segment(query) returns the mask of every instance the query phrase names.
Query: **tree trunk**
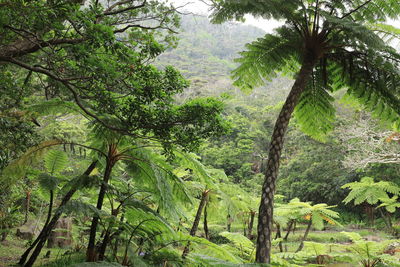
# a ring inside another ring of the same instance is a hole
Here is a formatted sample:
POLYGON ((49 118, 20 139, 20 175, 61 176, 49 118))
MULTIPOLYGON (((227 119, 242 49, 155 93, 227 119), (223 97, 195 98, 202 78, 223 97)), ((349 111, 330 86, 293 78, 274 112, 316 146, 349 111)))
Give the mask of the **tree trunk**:
POLYGON ((25 213, 24 224, 28 222, 29 213, 30 205, 31 192, 28 190, 26 190, 26 194, 25 209, 25 213))
MULTIPOLYGON (((86 260, 89 262, 93 262, 97 261, 98 255, 98 250, 97 252, 95 241, 96 243, 96 238, 97 226, 99 221, 99 217, 95 215, 92 220, 90 231, 89 240, 86 255, 86 260)), ((103 209, 102 208, 103 203, 106 191, 107 191, 107 187, 111 174, 114 163, 111 156, 111 147, 109 150, 109 156, 106 163, 106 167, 104 173, 103 179, 100 190, 98 195, 98 199, 96 207, 99 210, 103 209)))
MULTIPOLYGON (((102 261, 105 259, 105 254, 108 243, 111 241, 111 230, 114 224, 113 222, 110 222, 108 229, 106 229, 102 242, 99 249, 99 260, 102 261)), ((116 210, 112 210, 111 215, 117 218, 119 211, 119 209, 114 209, 116 210)))
POLYGON ((389 234, 393 234, 394 232, 394 231, 391 220, 390 221, 390 216, 386 214, 382 211, 382 208, 378 208, 378 210, 379 210, 383 220, 384 220, 385 223, 389 232, 391 233, 389 234))
POLYGON ((296 251, 296 253, 300 251, 301 251, 304 246, 304 242, 306 239, 309 233, 310 229, 312 225, 312 218, 310 218, 307 228, 302 239, 299 247, 296 251))
MULTIPOLYGON (((29 267, 33 265, 37 257, 40 253, 48 237, 56 224, 62 213, 62 208, 67 204, 74 194, 77 191, 78 187, 74 186, 65 194, 59 206, 55 212, 52 219, 48 224, 44 226, 42 230, 36 239, 28 249, 24 253, 19 260, 18 264, 25 267, 29 267), (24 264, 30 252, 34 247, 35 249, 30 258, 28 262, 24 264)), ((96 165, 98 161, 94 161, 88 168, 83 175, 88 176, 92 172, 96 165)))
POLYGON ((258 233, 257 241, 256 262, 261 263, 270 263, 272 226, 274 197, 276 181, 278 174, 281 153, 283 148, 284 138, 291 116, 298 101, 307 84, 317 59, 306 59, 303 63, 295 82, 284 104, 275 124, 270 144, 267 164, 265 174, 265 178, 262 189, 261 201, 259 209, 257 235, 258 233))
MULTIPOLYGON (((50 234, 53 228, 49 230, 47 230, 47 227, 50 222, 52 213, 54 194, 53 190, 50 190, 49 210, 48 211, 47 217, 42 230, 41 232, 32 244, 22 256, 20 260, 21 263, 21 260, 25 261, 31 249, 33 249, 36 245, 36 248, 28 261, 25 266, 32 266, 38 255, 40 254, 41 250, 50 234), (45 237, 43 241, 41 240, 45 237), (39 246, 40 248, 37 247, 39 246)), ((56 225, 54 223, 53 227, 56 225)))
MULTIPOLYGON (((278 224, 276 224, 277 229, 276 238, 277 239, 282 237, 280 225, 278 224)), ((280 252, 283 252, 283 248, 282 243, 280 240, 279 245, 280 252)))
MULTIPOLYGON (((204 191, 203 190, 201 200, 198 207, 194 222, 193 223, 190 233, 191 236, 195 236, 195 235, 197 231, 198 227, 201 217, 202 211, 204 207, 206 204, 208 197, 208 193, 211 191, 208 189, 204 191)), ((182 258, 186 258, 186 257, 189 252, 190 243, 189 241, 187 245, 186 245, 182 254, 182 258)))
POLYGON ((204 227, 205 237, 208 241, 209 239, 209 231, 208 227, 207 214, 207 205, 208 207, 207 203, 204 208, 204 218, 203 223, 204 227))
POLYGON ((294 220, 291 220, 288 226, 286 235, 285 236, 283 239, 285 241, 287 241, 289 235, 291 231, 291 229, 294 223, 294 220))
POLYGON ((231 225, 232 221, 230 220, 232 220, 230 214, 228 214, 227 217, 227 231, 230 232, 231 232, 231 225))
POLYGON ((250 211, 250 218, 248 228, 248 234, 247 232, 248 239, 252 240, 253 238, 253 234, 252 234, 253 232, 254 220, 256 213, 255 211, 250 211))

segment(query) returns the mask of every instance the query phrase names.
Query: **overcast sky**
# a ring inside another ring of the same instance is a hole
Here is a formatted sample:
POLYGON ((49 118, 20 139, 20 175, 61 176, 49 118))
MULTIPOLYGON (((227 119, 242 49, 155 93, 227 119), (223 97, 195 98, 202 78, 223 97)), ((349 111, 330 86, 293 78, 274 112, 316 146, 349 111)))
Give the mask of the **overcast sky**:
MULTIPOLYGON (((200 0, 168 0, 178 6, 182 5, 186 5, 182 9, 186 10, 195 14, 202 14, 204 15, 208 13, 208 6, 205 4, 200 0)), ((282 24, 282 23, 279 22, 274 20, 270 20, 256 19, 253 17, 249 15, 250 16, 246 16, 246 20, 245 24, 252 25, 253 25, 262 29, 270 33, 273 29, 282 24)), ((388 24, 390 24, 398 28, 400 28, 400 20, 396 20, 398 21, 388 21, 388 24)))

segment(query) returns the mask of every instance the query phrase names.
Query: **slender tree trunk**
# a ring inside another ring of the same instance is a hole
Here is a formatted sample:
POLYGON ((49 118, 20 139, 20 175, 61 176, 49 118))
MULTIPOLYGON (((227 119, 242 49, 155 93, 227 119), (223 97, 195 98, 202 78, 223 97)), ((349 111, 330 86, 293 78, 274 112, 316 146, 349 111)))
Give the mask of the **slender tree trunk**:
MULTIPOLYGON (((50 222, 42 228, 42 230, 38 236, 32 244, 24 253, 19 260, 18 264, 25 267, 29 267, 33 265, 37 257, 40 253, 48 237, 62 214, 62 208, 67 204, 77 190, 79 188, 75 186, 69 190, 64 196, 59 206, 55 212, 50 222), (30 258, 28 262, 24 264, 30 252, 34 247, 35 249, 30 258)), ((94 161, 83 174, 87 176, 92 172, 96 165, 98 161, 94 161)))
POLYGON ((248 231, 247 235, 250 240, 254 239, 253 238, 253 232, 254 220, 256 213, 255 211, 250 211, 250 218, 248 227, 248 231))
POLYGON ((276 180, 278 175, 281 153, 283 148, 284 138, 291 116, 298 101, 308 82, 317 58, 313 59, 306 59, 303 63, 298 75, 292 88, 284 104, 275 124, 270 144, 267 164, 265 174, 265 179, 263 184, 258 219, 257 237, 256 262, 261 263, 270 263, 272 226, 273 216, 273 208, 276 180))
POLYGON ((31 193, 28 189, 26 192, 26 194, 25 209, 25 213, 24 224, 28 222, 29 216, 30 203, 31 193))
MULTIPOLYGON (((104 260, 105 256, 106 249, 108 244, 111 240, 111 230, 113 226, 114 222, 110 222, 108 229, 106 229, 102 242, 99 249, 99 260, 102 261, 104 260)), ((117 218, 119 211, 120 210, 116 209, 112 211, 111 215, 117 218)))
POLYGON ((289 235, 291 231, 291 229, 294 223, 294 220, 291 220, 288 226, 286 234, 284 238, 282 239, 285 241, 287 241, 289 235))
POLYGON ((208 226, 207 215, 208 217, 207 210, 207 205, 208 207, 207 202, 204 208, 204 217, 203 221, 205 236, 206 239, 209 240, 209 231, 208 226))
MULTIPOLYGON (((198 207, 194 222, 193 223, 190 233, 191 236, 195 236, 195 235, 197 231, 198 227, 201 217, 202 211, 204 207, 206 204, 208 197, 208 193, 211 191, 208 189, 204 191, 203 190, 201 200, 198 207)), ((186 257, 189 252, 190 243, 189 241, 187 245, 186 245, 182 254, 182 258, 186 258, 186 257)))
POLYGON ((310 219, 307 226, 306 230, 302 239, 299 247, 296 251, 297 252, 301 251, 302 250, 304 246, 304 242, 306 239, 308 235, 312 225, 312 220, 310 217, 310 219))
MULTIPOLYGON (((95 241, 96 243, 96 236, 97 228, 99 220, 99 217, 95 215, 92 220, 90 231, 89 240, 86 255, 86 260, 89 262, 93 262, 97 261, 98 255, 98 250, 97 252, 95 241)), ((107 188, 108 182, 110 178, 112 170, 114 163, 111 156, 109 151, 109 157, 108 157, 101 186, 98 196, 98 199, 96 207, 99 210, 103 209, 102 208, 104 199, 107 188)), ((111 147, 109 150, 111 151, 111 147)))
POLYGON ((383 220, 384 220, 385 223, 389 232, 391 233, 389 234, 393 234, 394 232, 394 231, 391 220, 390 221, 390 217, 389 215, 384 213, 382 209, 383 208, 378 208, 378 210, 379 210, 383 220))
POLYGON ((231 232, 231 221, 232 223, 231 219, 232 221, 231 216, 229 213, 227 216, 227 231, 230 232, 231 232))
POLYGON ((33 252, 30 258, 24 266, 26 267, 28 266, 32 266, 35 261, 37 257, 40 253, 42 248, 47 240, 47 239, 51 232, 52 228, 49 231, 47 226, 49 225, 51 219, 53 203, 54 198, 54 194, 53 190, 50 190, 50 193, 49 208, 46 220, 43 229, 46 229, 43 233, 41 232, 35 241, 32 245, 32 249, 35 245, 37 247, 36 248, 33 252))
MULTIPOLYGON (((276 239, 281 238, 282 236, 281 232, 281 228, 279 224, 276 224, 277 228, 276 239)), ((280 240, 279 245, 280 252, 283 252, 283 248, 282 243, 280 240)))

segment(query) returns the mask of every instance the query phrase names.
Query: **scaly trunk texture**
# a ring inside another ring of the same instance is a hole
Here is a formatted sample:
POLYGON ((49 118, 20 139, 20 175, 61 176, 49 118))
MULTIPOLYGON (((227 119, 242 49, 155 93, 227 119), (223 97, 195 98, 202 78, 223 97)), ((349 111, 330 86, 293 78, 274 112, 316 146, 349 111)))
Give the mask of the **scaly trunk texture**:
MULTIPOLYGON (((98 216, 94 216, 92 220, 90 231, 89 240, 86 255, 86 261, 90 262, 94 262, 98 260, 98 250, 97 252, 95 241, 96 243, 96 235, 99 218, 98 216)), ((114 163, 111 156, 111 147, 110 149, 109 156, 107 160, 106 166, 100 190, 98 195, 98 199, 96 207, 99 211, 100 209, 101 211, 108 183, 108 182, 110 178, 112 170, 114 163)))
MULTIPOLYGON (((200 222, 202 211, 208 199, 208 194, 210 191, 211 190, 206 190, 202 192, 202 195, 201 200, 198 207, 194 222, 193 223, 190 233, 191 236, 195 236, 196 233, 200 222)), ((186 257, 189 252, 190 243, 189 241, 187 245, 186 245, 182 254, 182 258, 186 258, 186 257)))
POLYGON ((273 214, 274 195, 277 177, 280 163, 280 159, 284 141, 284 137, 293 111, 298 102, 300 97, 306 86, 315 64, 317 60, 314 59, 304 61, 297 77, 277 119, 272 136, 270 144, 267 165, 265 173, 265 178, 262 189, 261 201, 259 209, 257 235, 258 233, 257 239, 256 262, 261 263, 270 263, 273 214))
MULTIPOLYGON (((31 267, 35 262, 37 257, 40 253, 48 237, 62 214, 62 209, 69 201, 77 190, 77 187, 73 187, 65 194, 60 204, 49 223, 45 225, 39 235, 29 248, 25 251, 23 255, 22 255, 18 264, 25 267, 31 267), (35 249, 30 258, 26 264, 24 264, 30 252, 34 247, 35 249)), ((87 176, 92 172, 96 165, 98 161, 94 161, 83 174, 87 176)))
POLYGON ((304 242, 306 239, 308 235, 312 225, 312 219, 311 217, 307 226, 307 228, 302 239, 299 247, 296 251, 296 253, 302 250, 304 246, 304 242))

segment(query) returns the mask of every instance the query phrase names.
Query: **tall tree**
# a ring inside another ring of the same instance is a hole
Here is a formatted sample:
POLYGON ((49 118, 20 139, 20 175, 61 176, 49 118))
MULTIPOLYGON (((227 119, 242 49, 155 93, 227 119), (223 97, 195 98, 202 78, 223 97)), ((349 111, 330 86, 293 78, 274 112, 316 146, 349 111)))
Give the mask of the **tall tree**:
POLYGON ((236 85, 245 89, 263 85, 265 81, 283 72, 291 72, 295 74, 295 81, 276 121, 269 148, 269 152, 259 211, 256 261, 262 263, 270 263, 272 225, 273 217, 273 201, 285 133, 294 110, 302 129, 313 137, 320 139, 331 129, 334 118, 333 98, 330 93, 345 87, 350 95, 355 97, 369 109, 377 110, 384 118, 399 122, 400 104, 398 97, 400 78, 398 70, 400 55, 384 39, 391 34, 390 28, 382 24, 389 18, 394 19, 400 15, 400 3, 396 1, 360 0, 330 1, 310 0, 291 0, 283 2, 278 0, 214 0, 212 16, 215 23, 233 19, 242 20, 247 13, 259 17, 284 21, 284 25, 277 28, 273 34, 268 34, 247 45, 247 51, 241 53, 241 57, 237 61, 241 65, 232 73, 236 85))

